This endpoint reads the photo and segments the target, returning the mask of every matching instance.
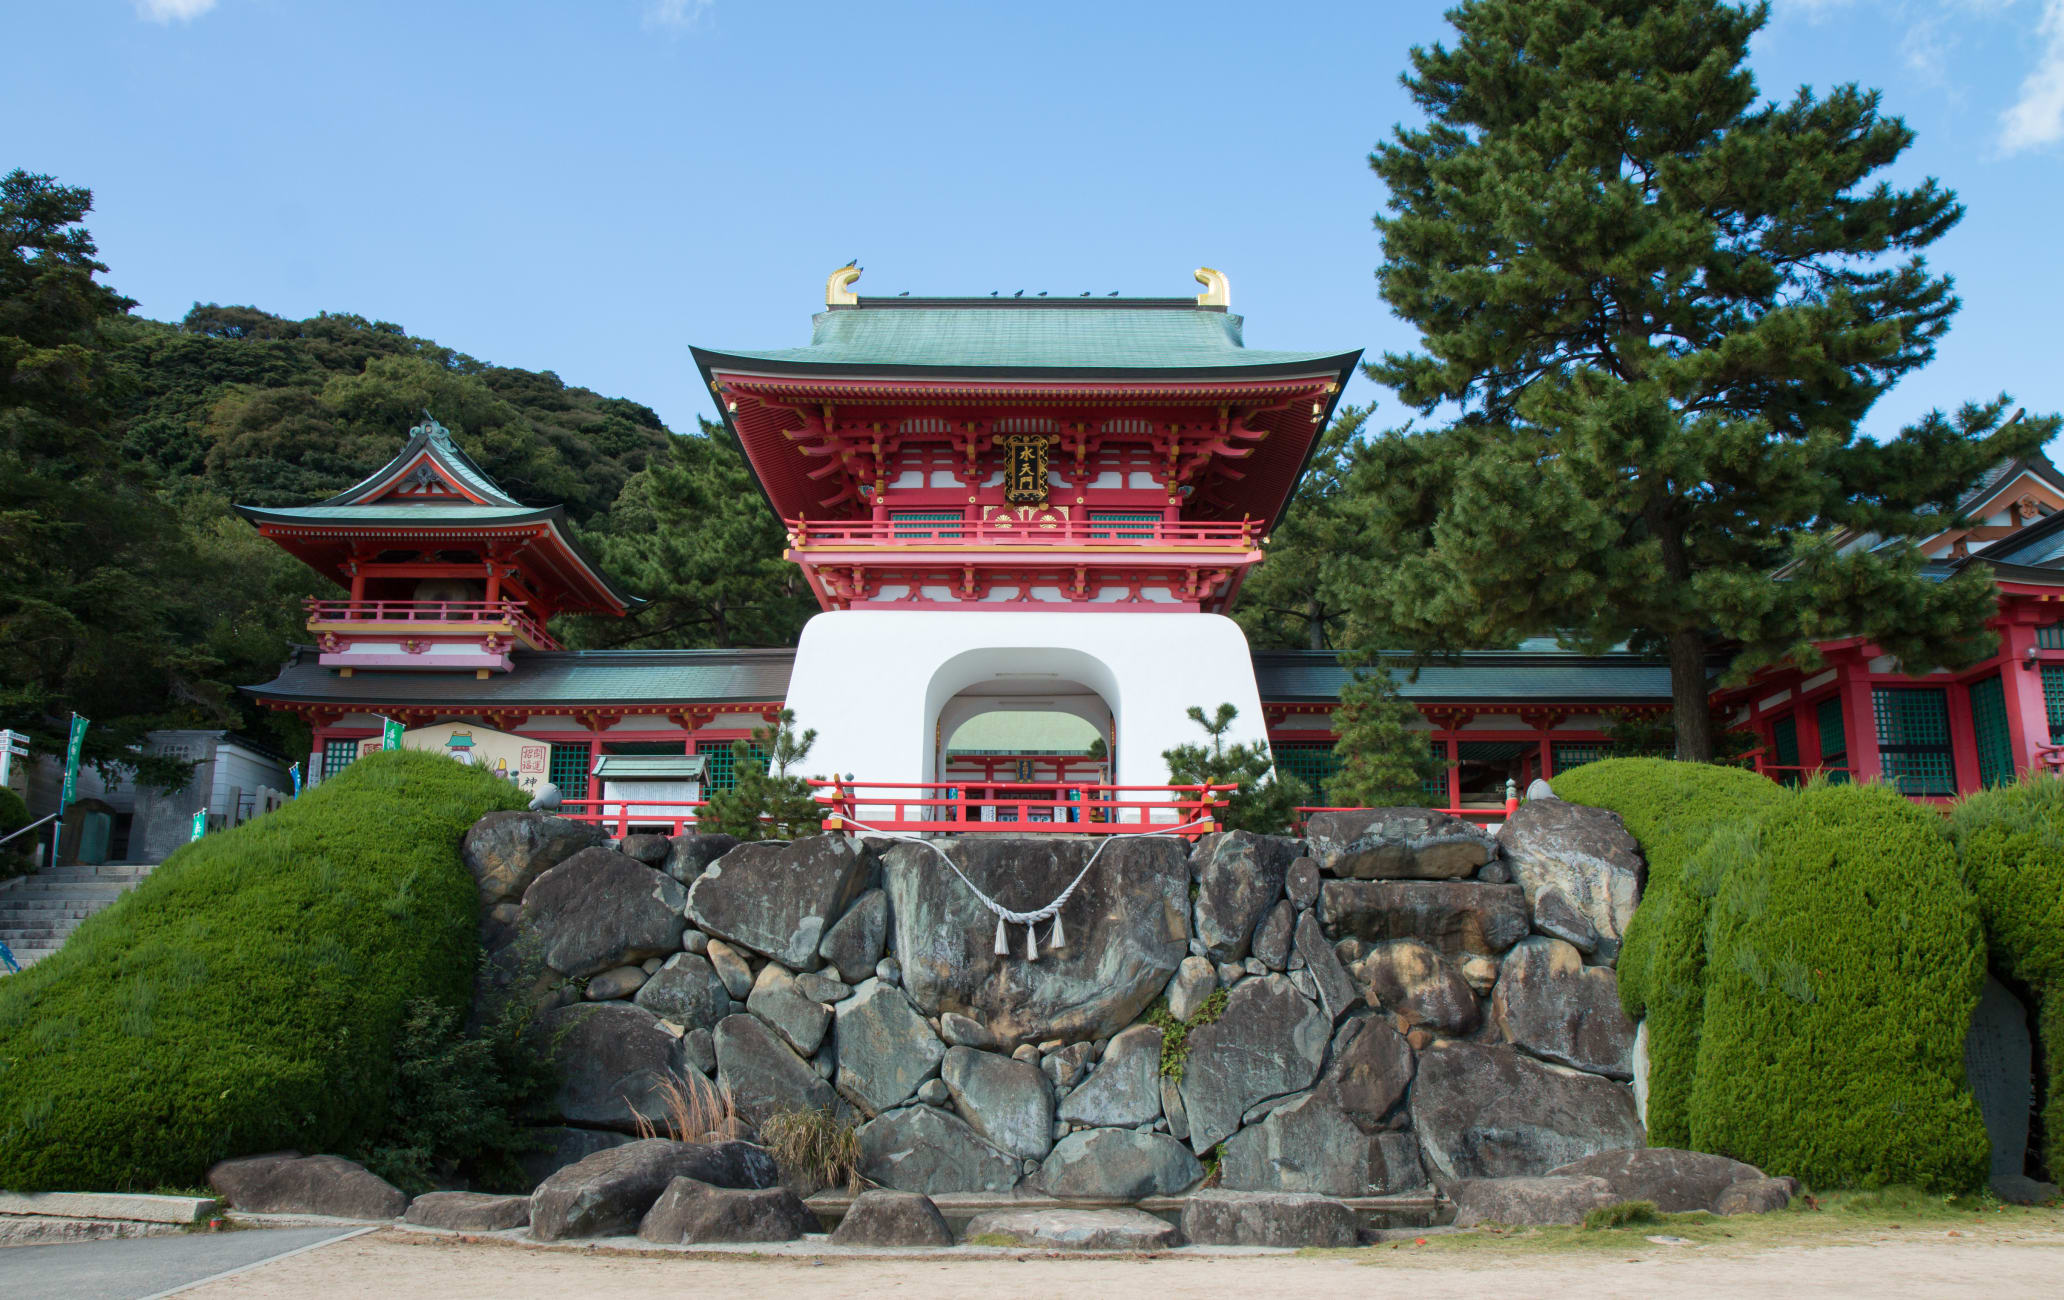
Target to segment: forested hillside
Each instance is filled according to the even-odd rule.
[[[328,588],[232,514],[230,504],[305,504],[339,492],[389,460],[427,409],[511,495],[531,504],[561,503],[605,565],[653,604],[634,619],[559,628],[571,644],[756,645],[788,642],[814,605],[780,558],[783,536],[730,446],[706,427],[677,438],[647,406],[563,383],[556,374],[495,366],[386,322],[340,312],[294,321],[253,307],[197,305],[177,324],[135,317],[84,227],[90,192],[17,171],[0,180],[0,725],[30,732],[46,751],[60,746],[72,710],[92,719],[87,758],[106,766],[125,762],[148,729],[227,726],[266,738],[292,754],[306,743],[293,719],[255,709],[235,688],[269,679],[302,628],[301,598]],[[179,779],[175,768],[142,764],[144,779]]]

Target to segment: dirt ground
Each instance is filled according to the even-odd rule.
[[[2053,1211],[1895,1223],[1871,1221],[1774,1222],[1752,1231],[1732,1231],[1739,1220],[1688,1225],[1676,1215],[1663,1224],[1591,1233],[1551,1230],[1496,1236],[1469,1234],[1348,1251],[1218,1257],[1180,1253],[1140,1258],[1075,1258],[1030,1252],[999,1256],[874,1258],[721,1256],[540,1249],[499,1241],[462,1240],[386,1230],[301,1254],[183,1293],[212,1300],[248,1297],[436,1296],[437,1300],[563,1300],[568,1296],[650,1297],[720,1293],[728,1300],[791,1299],[812,1290],[850,1300],[917,1294],[1153,1297],[1157,1300],[1276,1296],[1313,1300],[1381,1294],[1481,1299],[1487,1288],[1509,1286],[1520,1271],[1529,1295],[1600,1298],[1722,1294],[2047,1297],[2064,1294],[2064,1215]]]

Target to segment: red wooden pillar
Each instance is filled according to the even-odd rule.
[[[1459,743],[1451,733],[1446,742],[1447,776],[1447,808],[1460,808]]]
[[[1538,777],[1542,780],[1551,780],[1555,774],[1552,753],[1552,743],[1548,734],[1543,732],[1538,743]]]
[[[1801,698],[1794,712],[1799,764],[1809,772],[1816,770],[1822,766],[1823,752],[1817,705],[1809,706]]]
[[[1955,789],[1961,794],[1979,789],[1979,772],[1974,723],[1970,707],[1968,683],[1947,680],[1944,684],[1949,724]]]
[[[2039,667],[2029,668],[2028,654],[2035,646],[2037,628],[2011,623],[2001,628],[2000,674],[2014,767],[2017,774],[2025,773],[2035,766],[2034,752],[2051,741],[2047,707]]]
[[[1871,684],[1868,679],[1868,660],[1860,657],[1843,665],[1840,689],[1842,694],[1845,729],[1848,746],[1848,760],[1853,780],[1860,783],[1879,780],[1882,776],[1882,763],[1878,744]]]
[[[499,566],[490,559],[486,567],[485,601],[491,605],[499,599],[501,577]]]

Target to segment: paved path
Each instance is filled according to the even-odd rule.
[[[171,1235],[20,1247],[0,1251],[0,1298],[15,1300],[140,1300],[357,1232],[351,1225]]]

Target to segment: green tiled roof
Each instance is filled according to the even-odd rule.
[[[695,779],[705,775],[706,759],[700,755],[672,754],[648,755],[604,755],[597,760],[592,776],[618,780],[655,779]]]
[[[556,516],[555,509],[520,506],[425,503],[397,503],[392,501],[365,505],[317,505],[298,507],[237,507],[249,518],[314,523],[334,522],[353,523],[392,523],[400,525],[425,524],[528,522]]]
[[[769,351],[725,351],[723,360],[813,366],[969,369],[1176,370],[1310,366],[1341,368],[1353,361],[1353,354],[1249,350],[1244,345],[1241,316],[1181,299],[1109,302],[1073,299],[862,299],[858,306],[832,308],[815,315],[810,346]]]
[[[1455,663],[1424,666],[1414,682],[1406,670],[1392,670],[1401,695],[1408,700],[1615,703],[1670,700],[1671,692],[1667,663],[1630,654],[1589,657],[1559,650],[1522,648],[1518,650],[1464,652]],[[1337,699],[1351,672],[1332,652],[1258,651],[1253,656],[1260,698],[1270,702],[1305,702]]]
[[[260,698],[371,707],[383,705],[499,708],[535,705],[700,704],[779,701],[785,697],[794,656],[794,650],[692,650],[512,651],[513,670],[480,680],[465,672],[361,672],[347,678],[319,665],[314,647],[301,646],[273,682],[243,689]]]

